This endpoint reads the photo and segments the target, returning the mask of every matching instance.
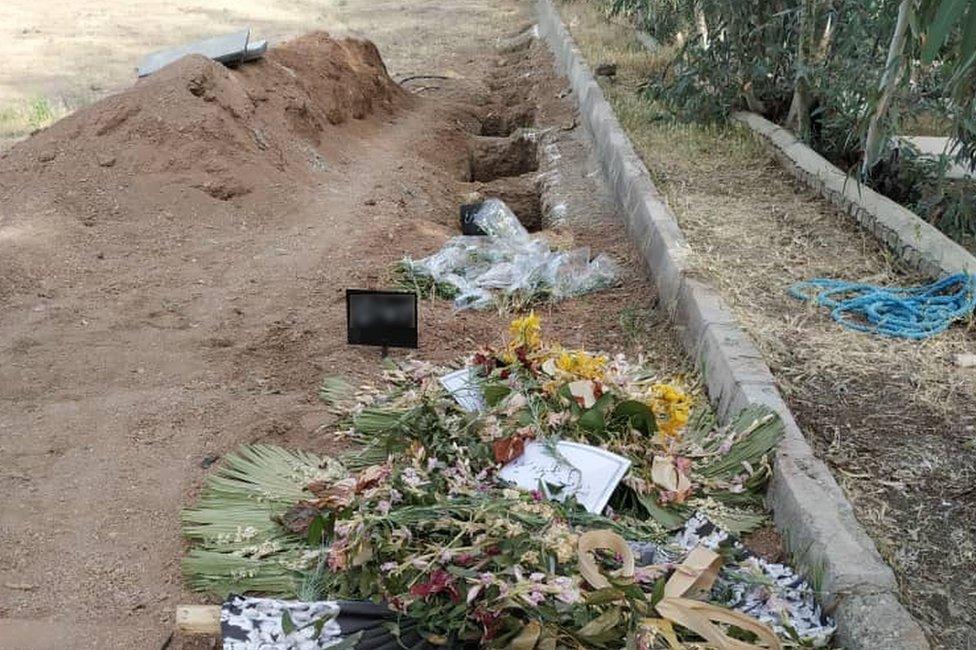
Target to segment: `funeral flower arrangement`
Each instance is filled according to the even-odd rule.
[[[480,350],[466,361],[480,405],[464,407],[439,379],[450,370],[411,360],[387,371],[385,386],[355,388],[335,379],[325,380],[320,394],[342,418],[334,434],[352,447],[336,459],[252,444],[229,456],[208,481],[196,505],[184,512],[184,532],[192,545],[184,564],[190,586],[219,594],[250,592],[309,600],[332,598],[381,602],[418,626],[428,643],[456,647],[667,647],[699,636],[655,610],[684,551],[673,542],[690,519],[706,520],[732,538],[762,525],[761,491],[770,471],[769,458],[783,431],[775,413],[749,410],[727,427],[719,427],[686,387],[654,377],[637,361],[568,349],[543,338],[539,317],[532,314],[513,321],[504,346]],[[630,460],[629,470],[602,512],[587,512],[564,485],[547,484],[543,476],[533,489],[519,489],[499,479],[501,469],[521,456],[529,444],[541,444],[558,459],[558,441],[590,444]],[[610,531],[631,542],[660,547],[663,560],[623,572],[621,553],[601,549],[585,554],[608,580],[598,589],[581,572],[581,537],[589,531]],[[803,641],[783,608],[770,623],[784,640]],[[723,572],[723,576],[742,575],[775,597],[776,587],[753,572]],[[744,561],[726,544],[726,561]],[[739,638],[756,639],[749,631],[739,631]]]

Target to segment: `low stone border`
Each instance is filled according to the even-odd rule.
[[[920,627],[898,601],[895,577],[855,518],[851,506],[825,464],[817,459],[775,386],[775,380],[752,341],[745,335],[716,291],[694,278],[688,259],[690,249],[674,217],[655,186],[550,0],[536,0],[541,36],[553,51],[559,67],[568,77],[577,100],[583,124],[591,136],[602,171],[623,214],[628,229],[643,256],[664,305],[673,310],[682,344],[703,370],[708,393],[721,421],[750,404],[765,404],[780,414],[787,432],[779,448],[767,499],[797,566],[820,582],[822,601],[838,624],[837,641],[850,649],[891,649],[918,650],[930,648]]]
[[[847,175],[797,138],[789,131],[752,112],[737,112],[732,117],[761,137],[772,150],[781,164],[802,182],[854,217],[861,226],[871,232],[905,262],[933,279],[961,272],[976,273],[976,257],[916,214]]]

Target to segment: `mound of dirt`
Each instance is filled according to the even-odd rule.
[[[73,214],[87,226],[104,218],[137,219],[156,194],[166,195],[162,202],[193,203],[182,207],[196,213],[210,201],[226,201],[250,195],[270,186],[287,188],[309,182],[328,169],[350,139],[362,138],[372,115],[386,116],[409,101],[408,96],[388,75],[378,51],[371,42],[353,38],[336,39],[318,31],[271,49],[264,59],[233,70],[199,55],[187,56],[124,91],[84,109],[39,132],[0,158],[0,196],[48,196],[59,211]]]

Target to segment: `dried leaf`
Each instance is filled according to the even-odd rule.
[[[280,521],[281,525],[291,532],[295,533],[302,536],[307,536],[310,527],[312,523],[320,514],[320,509],[316,507],[309,501],[300,501],[289,508],[282,516]]]
[[[373,465],[365,469],[357,476],[355,490],[357,494],[362,492],[367,489],[374,487],[385,481],[390,476],[391,470],[388,465]]]
[[[590,638],[597,637],[606,633],[613,629],[620,622],[621,616],[621,611],[617,606],[605,612],[582,627],[579,631],[579,636],[586,638]]]
[[[571,395],[582,408],[587,409],[591,408],[596,402],[597,398],[595,394],[595,389],[594,382],[587,380],[580,380],[569,383],[568,387]]]
[[[515,638],[508,644],[508,650],[533,650],[542,632],[541,624],[538,621],[532,620],[526,624]]]
[[[354,502],[356,493],[357,481],[355,478],[346,478],[334,483],[327,487],[319,484],[313,484],[308,487],[318,498],[311,503],[320,509],[341,510],[349,506]]]
[[[495,440],[492,445],[495,461],[498,463],[507,463],[521,456],[524,452],[524,439],[518,435]]]
[[[679,495],[686,495],[691,489],[691,483],[687,476],[683,473],[679,472],[672,456],[655,456],[652,463],[652,469],[651,474],[652,480],[656,485],[669,492],[673,492]]]

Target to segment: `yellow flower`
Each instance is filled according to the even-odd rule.
[[[649,405],[657,420],[658,428],[665,436],[677,437],[686,424],[690,416],[691,400],[690,396],[681,389],[671,384],[663,383],[657,383],[652,386]]]
[[[526,316],[513,320],[509,327],[510,334],[513,338],[512,345],[513,348],[524,346],[527,350],[532,351],[538,349],[541,345],[541,318],[532,311]]]
[[[520,558],[520,563],[528,565],[533,567],[539,564],[540,560],[538,552],[530,550],[525,552]]]
[[[556,557],[559,563],[566,563],[575,558],[577,554],[578,536],[570,531],[566,525],[559,522],[555,522],[546,530],[542,537],[542,541],[545,548]]]
[[[555,359],[555,364],[558,369],[584,379],[595,380],[600,380],[604,379],[607,358],[603,356],[591,355],[582,350],[577,351],[561,351]]]

